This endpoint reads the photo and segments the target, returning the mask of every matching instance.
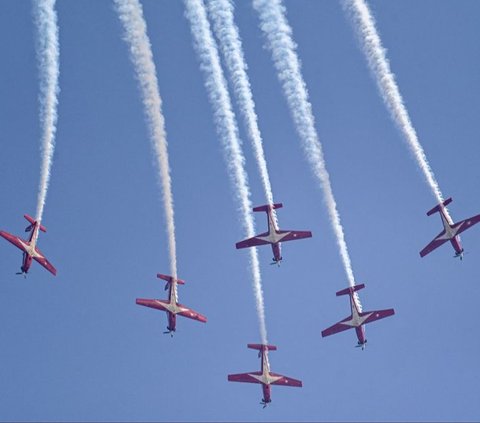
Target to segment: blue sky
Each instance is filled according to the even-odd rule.
[[[480,375],[478,321],[480,226],[462,236],[467,254],[462,262],[452,259],[453,251],[448,245],[421,260],[418,253],[440,230],[440,219],[424,214],[436,203],[405,144],[386,111],[351,28],[338,2],[285,1],[347,240],[357,282],[367,284],[361,295],[364,309],[395,307],[396,316],[367,327],[368,348],[360,352],[353,331],[322,340],[320,331],[348,315],[348,301],[334,292],[348,286],[319,188],[304,157],[254,11],[249,2],[238,2],[236,9],[276,201],[285,203],[278,217],[283,229],[311,229],[314,238],[284,245],[282,267],[270,266],[271,249],[260,249],[269,341],[279,349],[270,355],[272,370],[304,381],[303,389],[272,388],[272,405],[262,410],[260,386],[228,383],[226,374],[258,370],[260,362],[246,344],[260,341],[246,251],[236,251],[233,244],[243,237],[218,137],[181,1],[142,1],[154,53],[168,136],[177,232],[179,275],[187,284],[179,288],[180,301],[209,317],[207,325],[180,318],[174,339],[161,334],[167,324],[164,313],[136,306],[135,297],[161,298],[166,295],[155,274],[169,269],[163,212],[142,104],[120,25],[111,1],[57,2],[60,33],[60,87],[57,144],[44,218],[48,233],[40,237],[40,247],[59,271],[56,279],[35,263],[27,280],[17,277],[22,254],[3,240],[0,244],[0,420],[235,420],[476,420],[480,414],[478,380]],[[408,1],[397,2],[370,1],[382,39],[414,125],[445,196],[452,196],[451,215],[458,220],[480,213],[478,128],[480,71],[479,27],[480,2]],[[27,223],[21,215],[35,212],[39,172],[38,72],[36,67],[31,2],[3,0],[0,15],[2,66],[0,73],[0,171],[0,228],[21,236]],[[248,140],[239,120],[254,205],[264,204],[261,185]],[[265,216],[257,215],[257,230],[264,230]]]

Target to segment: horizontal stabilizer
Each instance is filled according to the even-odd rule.
[[[272,345],[256,344],[248,344],[247,346],[248,348],[262,351],[263,350],[270,350],[272,351],[277,350],[277,347]]]
[[[33,226],[37,223],[32,217],[26,214],[24,216],[27,221]],[[40,229],[42,232],[46,232],[46,228],[42,225],[40,223]],[[31,226],[30,226],[27,228],[29,232],[30,228],[31,230]]]
[[[440,211],[440,209],[446,206],[452,202],[452,198],[450,197],[449,197],[442,203],[437,205],[429,211],[427,212],[427,216],[430,216],[435,213]]]
[[[356,286],[346,288],[337,292],[336,291],[336,296],[349,295],[356,291],[357,291],[364,288],[365,286],[365,284],[360,284],[358,285],[354,285]]]
[[[172,277],[172,276],[161,274],[158,273],[157,276],[157,278],[159,278],[168,282],[171,283],[173,278]],[[185,284],[185,281],[177,278],[176,280],[177,284],[181,284],[181,285]]]
[[[253,211],[256,212],[267,212],[271,209],[276,209],[284,207],[282,203],[276,203],[274,204],[269,204],[256,207],[253,208]]]

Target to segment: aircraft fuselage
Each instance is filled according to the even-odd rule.
[[[176,314],[180,312],[185,312],[186,308],[181,306],[177,301],[178,300],[177,289],[177,283],[176,279],[172,278],[168,283],[169,289],[169,299],[167,303],[167,301],[155,300],[162,305],[167,314],[168,323],[167,330],[170,332],[176,332]]]
[[[21,270],[23,274],[27,274],[31,266],[34,257],[42,257],[36,250],[36,245],[38,238],[40,225],[37,223],[33,225],[33,229],[29,239],[28,243],[24,243],[20,241],[25,249],[23,256]]]
[[[270,384],[282,378],[279,376],[272,376],[270,373],[270,367],[268,359],[268,349],[262,349],[261,352],[262,363],[261,364],[261,369],[262,375],[256,375],[252,374],[250,375],[262,383],[262,387],[263,395],[262,403],[266,405],[271,402],[271,389]]]
[[[358,345],[363,347],[366,343],[365,328],[363,322],[369,317],[371,313],[364,316],[360,316],[361,310],[359,305],[354,297],[356,293],[351,293],[350,295],[351,311],[352,315],[350,321],[344,322],[344,323],[349,325],[355,327],[355,329],[358,341]]]
[[[457,233],[461,227],[461,224],[457,226],[454,224],[449,222],[443,208],[440,209],[440,214],[442,221],[443,227],[444,225],[445,234],[438,239],[448,239],[453,247],[455,251],[457,257],[462,257],[463,252],[464,250],[461,244],[460,237]]]
[[[282,260],[281,251],[281,245],[280,241],[291,232],[279,233],[279,230],[277,226],[274,218],[272,208],[267,213],[267,219],[268,227],[269,231],[267,236],[257,237],[257,238],[261,239],[270,243],[271,245],[273,256],[273,262],[278,263]]]

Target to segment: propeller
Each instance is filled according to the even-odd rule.
[[[366,339],[365,342],[363,344],[359,342],[357,344],[355,347],[357,348],[359,347],[363,348],[361,349],[364,350],[366,346],[366,341],[367,343]]]
[[[170,329],[167,327],[167,331],[164,331],[163,334],[170,334],[170,335],[173,339],[173,334],[174,330]]]

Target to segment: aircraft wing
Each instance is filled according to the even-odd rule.
[[[271,381],[271,385],[284,386],[298,387],[302,387],[302,381],[287,377],[277,373],[269,372],[270,376],[277,377],[279,377],[279,379],[272,382]]]
[[[36,252],[40,255],[38,256],[33,256],[33,259],[36,261],[54,275],[56,276],[57,271],[55,267],[47,260],[39,250],[38,248],[35,248]]]
[[[420,256],[423,257],[442,245],[449,240],[445,238],[440,238],[445,235],[445,231],[444,229],[441,233],[422,250],[420,252]]]
[[[363,316],[371,315],[363,322],[365,324],[391,316],[395,314],[394,309],[383,309],[385,310],[381,310],[370,312],[363,312],[359,315]]]
[[[176,313],[181,316],[182,316],[205,323],[207,320],[207,318],[199,313],[195,311],[180,304],[177,305],[183,309],[183,311]]]
[[[321,333],[323,338],[324,337],[328,336],[350,329],[354,328],[353,327],[353,326],[345,324],[342,322],[351,321],[352,316],[350,316],[324,330]]]
[[[137,298],[136,300],[136,304],[151,308],[158,309],[156,310],[168,311],[164,304],[168,304],[168,302],[167,301],[152,299],[143,299]]]
[[[255,237],[250,238],[236,243],[236,248],[239,249],[252,247],[257,246],[270,244],[270,242],[262,239],[259,239],[259,237],[266,237],[270,234],[267,232],[255,236]]]
[[[18,248],[25,252],[25,248],[24,244],[27,244],[28,246],[28,242],[22,240],[18,237],[10,234],[9,233],[4,231],[0,231],[0,236],[1,236],[14,245]],[[22,242],[24,243],[23,245]]]
[[[281,230],[280,232],[281,234],[285,233],[289,234],[282,238],[281,242],[284,242],[293,240],[297,240],[305,238],[309,238],[312,237],[312,233],[309,231],[293,231]]]
[[[480,215],[476,215],[476,216],[461,221],[454,225],[454,228],[459,226],[459,230],[456,233],[457,235],[463,232],[471,227],[477,223],[480,222]]]
[[[228,375],[228,381],[238,382],[251,383],[256,383],[261,384],[262,382],[253,376],[257,376],[261,377],[263,372],[257,371],[256,372],[237,374]]]

